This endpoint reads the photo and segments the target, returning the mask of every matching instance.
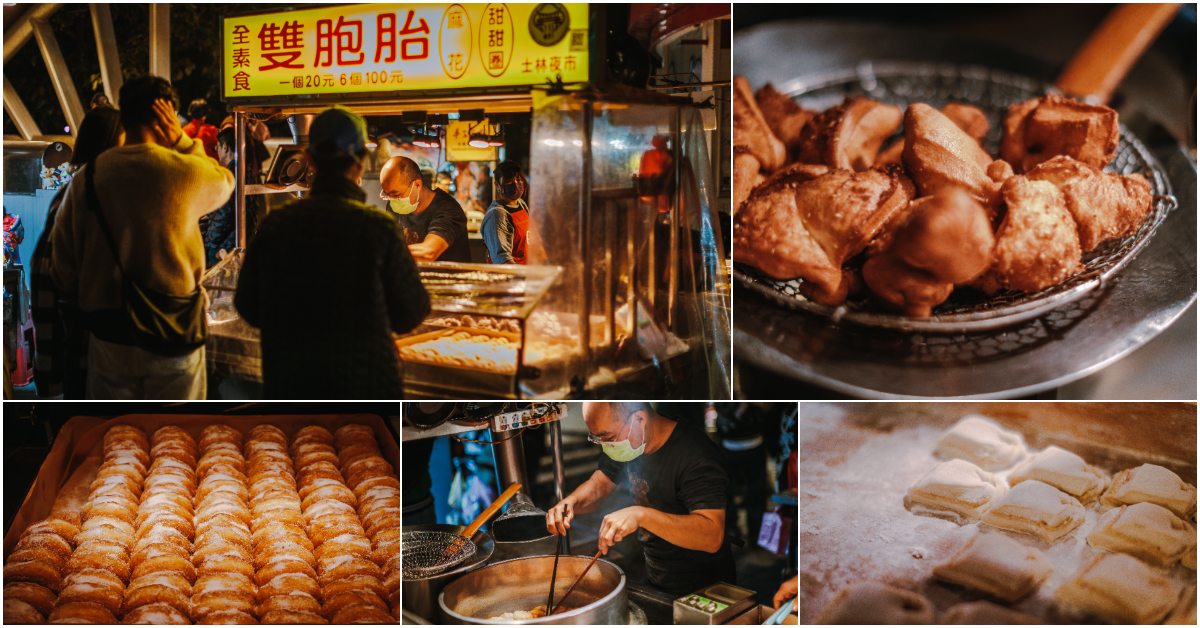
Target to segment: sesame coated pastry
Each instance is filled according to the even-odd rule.
[[[256,617],[260,623],[300,623],[292,620],[320,607],[320,588],[317,582],[313,544],[306,531],[296,484],[296,471],[289,451],[287,435],[272,425],[259,425],[249,431],[244,446],[250,480],[249,503],[251,514],[250,539],[253,557],[255,594],[243,614]],[[237,620],[238,616],[230,615],[221,618],[230,621]]]
[[[197,468],[198,485],[194,498],[196,535],[190,560],[197,573],[191,591],[188,613],[194,623],[246,623],[244,615],[252,620],[257,590],[253,580],[254,573],[250,541],[251,514],[249,508],[250,488],[243,451],[244,438],[241,432],[227,425],[215,424],[207,427],[201,432]]]
[[[167,623],[192,622],[188,615],[192,583],[197,579],[197,570],[192,562],[193,540],[196,536],[194,500],[197,489],[196,472],[198,449],[192,436],[178,426],[165,426],[155,431],[150,440],[151,463],[144,483],[140,504],[133,522],[135,543],[129,558],[131,569],[130,578],[120,605],[114,613],[126,623]]]
[[[350,495],[336,488],[322,486],[314,489],[304,500],[312,500],[312,508],[304,513],[314,512],[313,522],[322,522],[331,518],[324,511],[341,511],[344,506],[353,506],[364,535],[359,537],[356,530],[327,538],[317,551],[318,569],[327,596],[323,615],[333,623],[369,623],[392,612],[390,621],[400,621],[397,614],[399,594],[400,504],[400,484],[393,464],[384,458],[373,430],[369,426],[350,424],[338,429],[332,436],[338,459],[338,470]],[[323,551],[325,545],[331,546],[329,551]]]

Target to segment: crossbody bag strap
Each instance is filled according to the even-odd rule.
[[[88,205],[92,208],[96,215],[99,226],[109,246],[117,267],[122,276],[126,275],[120,260],[118,248],[113,234],[102,210],[98,196],[95,188],[93,176],[97,161],[93,160],[86,168],[85,175],[85,191]]]

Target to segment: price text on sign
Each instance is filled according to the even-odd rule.
[[[588,4],[494,4],[378,4],[352,5],[227,18],[223,21],[223,94],[228,98],[510,86],[543,84],[561,75],[564,82],[585,82],[588,77]]]

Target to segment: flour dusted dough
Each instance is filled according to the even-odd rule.
[[[983,523],[1015,532],[1034,535],[1047,542],[1052,542],[1066,535],[1080,525],[1085,520],[1085,510],[1078,500],[1047,484],[1036,480],[1027,480],[1009,490],[982,518]]]
[[[1041,552],[1034,548],[1027,547],[1012,538],[997,533],[982,533],[971,538],[946,564],[933,568],[934,577],[992,595],[1007,602],[1012,602],[1024,596],[1042,583],[1053,570],[1051,564]]]
[[[1147,502],[1143,502],[1111,510],[1101,515],[1094,530],[1087,537],[1088,543],[1094,547],[1112,552],[1125,553],[1157,566],[1166,567],[1181,559],[1190,550],[1195,550],[1196,532],[1191,525],[1177,517],[1166,508]]]
[[[1197,566],[1197,549],[1195,545],[1193,545],[1192,549],[1183,556],[1181,560],[1181,564],[1189,569],[1196,570]]]
[[[1157,624],[1176,605],[1182,586],[1170,578],[1159,573],[1137,559],[1124,554],[1105,554],[1092,559],[1074,576],[1057,590],[1056,597],[1061,604],[1077,612],[1096,616],[1110,623],[1123,624]]]
[[[947,625],[1002,625],[1041,624],[1045,622],[1037,618],[999,605],[988,601],[982,600],[955,605],[946,611],[941,623]]]
[[[875,582],[860,582],[841,590],[824,610],[815,623],[820,624],[932,624],[934,617],[934,606],[921,595],[906,590]]]
[[[979,520],[981,516],[1007,489],[1007,484],[995,475],[961,459],[955,459],[939,464],[910,488],[907,494],[906,505],[911,512],[949,519],[961,524]]]
[[[1046,483],[1074,497],[1084,504],[1094,501],[1108,485],[1110,479],[1098,469],[1085,463],[1078,455],[1055,446],[1050,446],[1019,465],[1009,476],[1008,481],[1013,486],[1030,479]]]
[[[961,419],[940,438],[933,455],[944,460],[959,458],[970,462],[987,471],[1001,470],[1011,466],[1025,455],[1026,450],[1022,436],[1016,432],[1003,429],[1000,425],[988,418],[977,415],[970,415]]]
[[[1197,621],[1196,602],[1197,604],[1196,591],[1196,586],[1189,586],[1183,592],[1176,607],[1170,613],[1163,623],[1167,625],[1196,625]]]
[[[1178,475],[1163,467],[1151,464],[1144,464],[1139,467],[1122,471],[1114,477],[1111,485],[1101,498],[1101,505],[1108,507],[1114,507],[1142,502],[1155,503],[1170,510],[1182,519],[1191,520],[1196,513],[1196,488],[1182,480]]]

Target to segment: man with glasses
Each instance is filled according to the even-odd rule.
[[[679,596],[719,581],[736,583],[733,555],[725,538],[727,476],[721,453],[703,432],[683,427],[659,415],[647,402],[628,403],[585,403],[583,416],[590,432],[588,440],[604,447],[597,472],[546,514],[547,528],[551,534],[564,534],[576,515],[591,512],[602,505],[618,484],[627,483],[636,504],[604,516],[599,533],[599,549],[603,553],[636,531],[644,551],[648,584]]]
[[[403,227],[410,252],[416,260],[471,263],[470,247],[467,234],[467,220],[465,212],[457,201],[443,190],[430,188],[425,185],[418,165],[408,157],[396,156],[386,162],[380,172],[381,198]]]

